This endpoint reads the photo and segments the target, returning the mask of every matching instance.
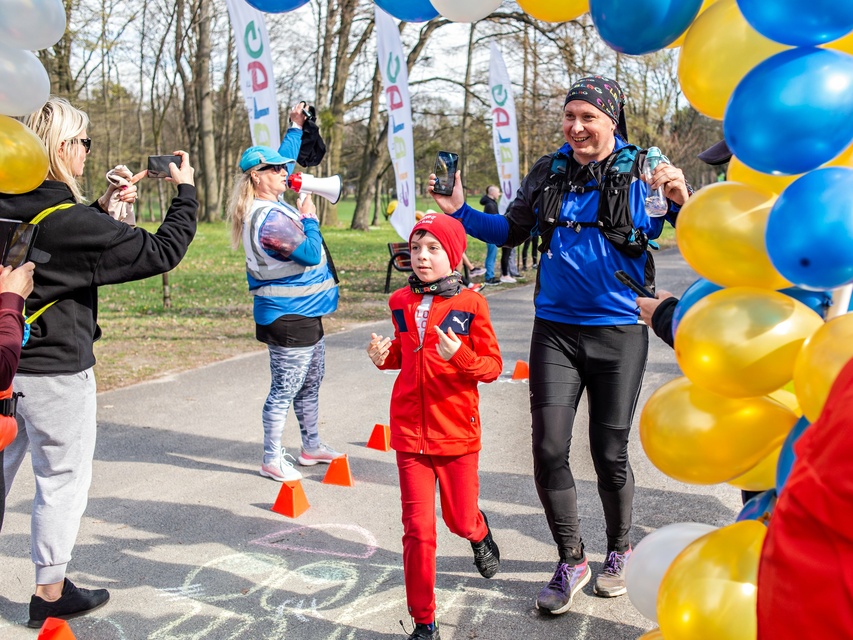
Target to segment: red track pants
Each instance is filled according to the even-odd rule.
[[[427,624],[433,621],[436,607],[434,590],[436,579],[436,526],[435,487],[438,480],[443,520],[451,532],[470,541],[477,542],[485,538],[488,530],[478,505],[479,487],[478,466],[479,452],[458,456],[435,456],[397,452],[402,506],[403,538],[403,560],[408,609],[415,622]]]

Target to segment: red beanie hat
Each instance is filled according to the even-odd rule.
[[[443,213],[430,213],[425,215],[417,222],[409,236],[409,242],[410,248],[414,234],[418,231],[425,231],[436,237],[446,252],[450,262],[451,269],[455,269],[461,261],[467,245],[467,241],[464,227],[459,221],[452,217]]]

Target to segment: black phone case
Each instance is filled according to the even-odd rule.
[[[436,184],[433,189],[434,193],[447,196],[452,195],[455,184],[455,176],[458,165],[458,155],[454,154],[454,161],[452,171],[448,169],[448,178],[446,183],[439,182],[439,178],[436,178]],[[434,169],[434,173],[438,174],[440,170],[440,164],[437,156]]]
[[[624,271],[620,270],[614,273],[614,276],[621,282],[628,287],[635,293],[640,296],[652,298],[655,297],[654,293],[639,283]]]
[[[169,164],[173,161],[179,167],[181,163],[181,156],[175,155],[164,155],[160,156],[149,156],[148,161],[148,172],[147,176],[150,178],[163,178],[170,177]]]

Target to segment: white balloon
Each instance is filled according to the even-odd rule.
[[[664,575],[674,559],[693,541],[717,529],[717,527],[705,524],[688,522],[671,524],[663,527],[646,536],[634,549],[626,564],[625,571],[625,579],[628,595],[635,608],[648,619],[657,622],[657,596]]]
[[[474,22],[484,18],[500,7],[502,0],[429,0],[434,8],[444,17],[454,22]]]
[[[40,61],[32,52],[13,48],[0,44],[0,114],[11,116],[25,116],[39,109],[49,99],[50,89],[50,81],[47,73]]]
[[[0,41],[7,46],[34,51],[47,48],[55,44],[64,34],[66,26],[66,15],[63,0],[1,0],[0,5]]]

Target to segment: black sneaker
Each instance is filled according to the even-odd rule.
[[[36,595],[32,595],[29,607],[29,620],[26,626],[36,629],[41,628],[48,616],[65,620],[86,614],[97,609],[105,604],[110,598],[109,592],[105,589],[90,590],[76,587],[71,581],[65,578],[60,598],[52,602],[47,601]]]
[[[489,285],[497,285],[501,284],[501,280],[500,277],[492,277],[494,278],[487,279],[484,284]]]
[[[485,578],[492,578],[499,571],[500,565],[500,554],[498,546],[494,541],[485,514],[483,515],[487,528],[487,533],[484,539],[479,542],[471,542],[471,546],[474,554],[474,562],[480,574]]]
[[[408,636],[408,640],[440,640],[440,634],[438,626],[436,622],[428,624],[416,623],[413,632]],[[402,620],[400,622],[402,627],[403,625]]]

